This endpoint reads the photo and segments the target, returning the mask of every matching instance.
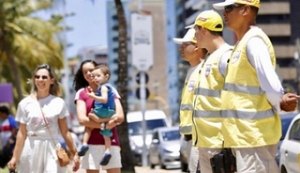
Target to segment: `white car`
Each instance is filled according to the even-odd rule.
[[[126,118],[128,125],[128,132],[129,136],[130,146],[135,158],[136,163],[134,164],[138,165],[142,165],[143,147],[144,142],[143,140],[143,136],[142,119],[143,121],[142,112],[140,111],[137,111],[133,112],[128,112]],[[152,133],[155,128],[163,127],[167,127],[168,123],[167,122],[166,114],[163,111],[159,110],[146,110],[145,113],[145,119],[146,131],[145,142],[147,149],[149,148],[151,141],[152,137]],[[147,157],[148,153],[146,153]]]
[[[153,170],[154,169],[156,165],[160,165],[160,167],[164,169],[173,168],[180,168],[180,156],[179,152],[180,148],[180,138],[179,127],[162,127],[154,130],[151,143],[149,149],[149,158],[150,166]]]
[[[298,115],[294,117],[289,127],[285,137],[281,144],[280,151],[280,169],[281,173],[300,173],[300,114],[298,114]]]

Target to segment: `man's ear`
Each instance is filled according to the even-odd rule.
[[[249,14],[251,9],[250,10],[250,6],[247,6],[247,5],[243,7],[242,8],[239,12],[241,15],[245,16]]]

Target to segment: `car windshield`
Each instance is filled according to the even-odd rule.
[[[282,135],[281,140],[285,137],[286,133],[291,122],[293,118],[294,117],[287,117],[289,118],[282,119]]]
[[[179,140],[180,138],[180,134],[178,130],[173,130],[171,131],[162,131],[161,133],[163,141],[168,141]]]
[[[152,133],[152,130],[159,127],[165,127],[167,126],[165,121],[162,119],[155,119],[153,120],[147,120],[146,123],[147,133]],[[134,136],[137,135],[142,135],[142,122],[140,121],[136,122],[134,122],[128,123],[129,136],[130,135]]]
[[[287,113],[279,115],[281,116],[281,119],[282,131],[282,135],[280,139],[281,140],[283,140],[285,136],[289,126],[292,120],[297,114],[298,113],[292,112],[291,113]]]

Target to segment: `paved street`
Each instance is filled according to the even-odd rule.
[[[137,173],[181,173],[181,170],[179,169],[173,169],[169,170],[161,169],[158,167],[157,167],[154,169],[150,169],[150,167],[137,167],[135,168],[136,172]]]
[[[154,169],[150,169],[149,167],[135,167],[136,173],[181,173],[181,170],[180,169],[176,169],[166,170],[161,169],[158,167]],[[84,170],[80,170],[75,173],[85,173],[85,171]],[[101,173],[106,173],[106,171],[102,171],[101,169]],[[70,173],[72,172],[71,170]]]

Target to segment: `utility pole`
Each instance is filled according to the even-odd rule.
[[[143,1],[139,0],[139,9],[138,13],[131,14],[131,23],[132,41],[131,39],[132,47],[132,63],[139,71],[139,81],[140,87],[139,91],[140,99],[140,107],[142,115],[143,142],[142,162],[142,166],[147,166],[148,161],[147,160],[148,151],[147,149],[146,140],[147,130],[145,118],[147,90],[146,85],[146,75],[150,68],[153,64],[153,49],[152,20],[152,16],[149,14],[142,14],[142,2]]]

